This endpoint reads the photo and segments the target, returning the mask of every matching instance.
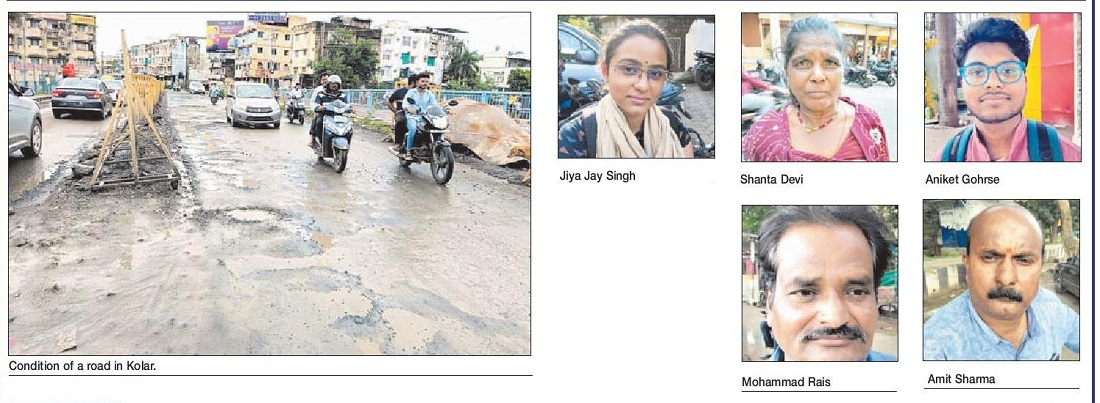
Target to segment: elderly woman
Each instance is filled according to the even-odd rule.
[[[667,37],[661,29],[651,22],[637,19],[621,26],[604,40],[602,57],[597,67],[606,82],[608,94],[598,102],[576,113],[559,125],[559,158],[689,158],[694,155],[689,133],[673,114],[656,106],[663,84],[671,77],[668,68],[672,53]]]
[[[891,161],[883,125],[876,112],[840,94],[844,73],[843,39],[838,29],[831,23],[816,16],[795,21],[791,25],[783,43],[783,59],[787,61],[784,68],[791,96],[789,104],[779,109],[769,112],[756,121],[742,140],[742,152],[744,161]]]

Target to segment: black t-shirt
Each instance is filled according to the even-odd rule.
[[[388,102],[397,102],[397,108],[399,111],[403,111],[403,101],[405,98],[408,91],[408,87],[404,87],[398,89],[394,91],[388,99]]]

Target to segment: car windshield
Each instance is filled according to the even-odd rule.
[[[58,87],[63,88],[70,88],[89,89],[94,90],[99,88],[99,80],[92,79],[74,78],[66,78],[59,82]]]
[[[108,89],[114,90],[118,90],[121,89],[123,84],[121,80],[107,80],[109,81],[105,81],[105,86],[106,85]]]
[[[270,88],[266,86],[249,85],[247,86],[240,86],[237,90],[237,96],[240,98],[273,98],[273,94]]]

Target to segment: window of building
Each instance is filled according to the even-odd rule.
[[[271,55],[277,55],[277,49],[272,48],[270,52]]]
[[[291,51],[287,50],[284,50],[284,54],[282,55],[287,56],[289,56],[289,52]]]
[[[264,38],[264,32],[262,31],[258,31],[257,34],[258,38]]]
[[[33,19],[29,19],[28,22],[29,27],[33,28],[37,28],[41,27],[42,20]]]
[[[59,42],[57,41],[52,41],[52,46],[55,47],[59,47]]]
[[[31,46],[41,46],[42,44],[42,40],[40,39],[35,39],[33,38],[29,40],[30,47]]]
[[[257,49],[258,53],[262,54],[264,51],[262,47],[258,47]]]
[[[411,43],[411,37],[407,36],[404,36],[402,39],[402,45],[405,46],[409,46]]]
[[[31,57],[30,56],[29,61],[31,64],[42,64],[43,60],[42,58],[38,57]]]
[[[286,41],[290,41],[290,36],[289,34],[285,34],[284,36],[284,40]]]

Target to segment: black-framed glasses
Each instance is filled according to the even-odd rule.
[[[978,86],[985,85],[991,76],[990,71],[994,71],[1000,81],[1004,84],[1011,84],[1017,82],[1024,76],[1026,69],[1026,64],[1020,61],[1005,61],[993,66],[989,66],[983,63],[972,63],[959,68],[959,73],[965,83],[971,86]]]
[[[655,68],[651,69],[643,69],[641,66],[628,64],[614,66],[615,70],[627,77],[637,79],[644,70],[645,76],[649,81],[662,82],[670,75],[668,70]]]

